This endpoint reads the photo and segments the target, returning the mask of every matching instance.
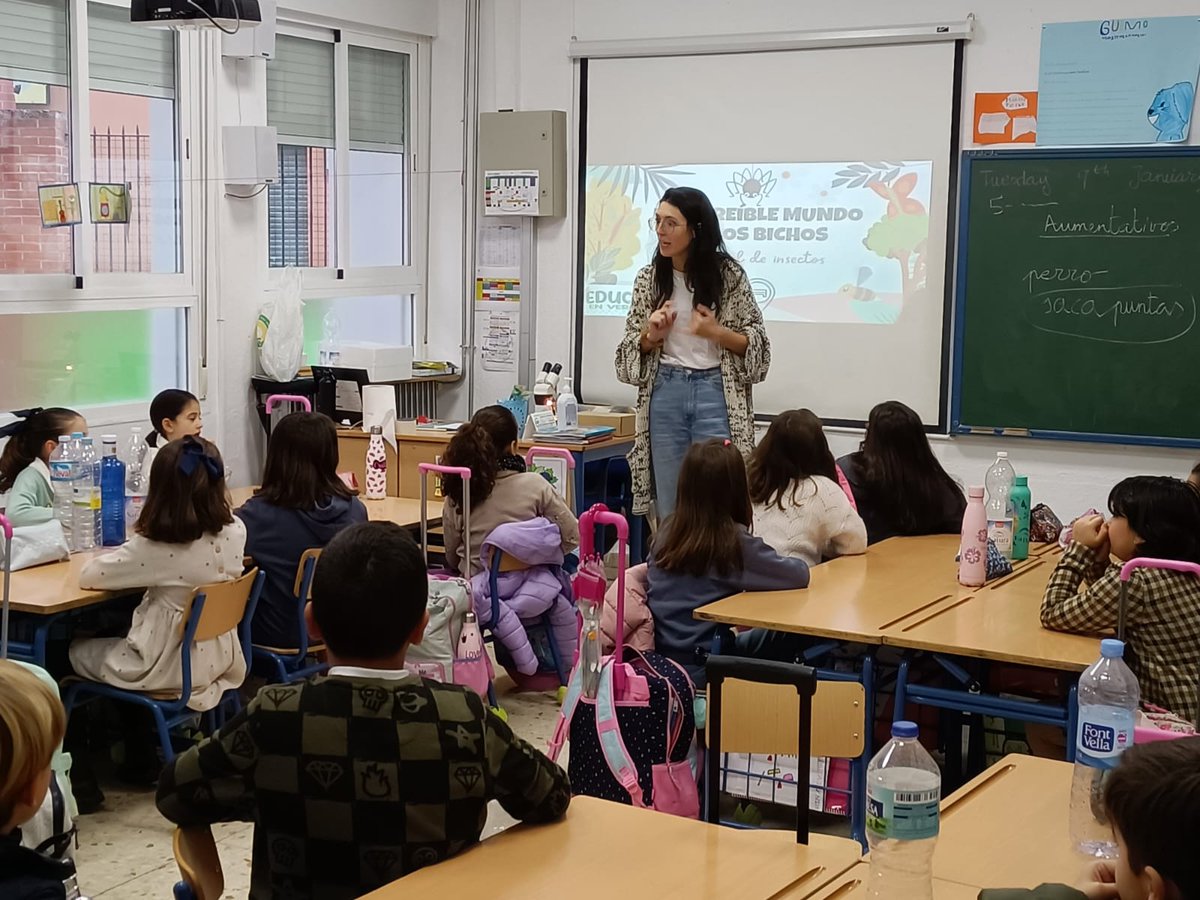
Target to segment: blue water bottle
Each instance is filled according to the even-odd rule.
[[[108,547],[119,546],[125,542],[125,491],[126,479],[125,464],[117,457],[116,435],[106,434],[103,438],[103,456],[101,462],[101,511],[103,546]]]

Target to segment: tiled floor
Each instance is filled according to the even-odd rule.
[[[111,782],[101,782],[107,798],[104,811],[78,819],[80,842],[76,855],[81,891],[94,900],[170,900],[178,875],[171,848],[173,827],[155,811],[153,789],[134,791]],[[496,682],[509,723],[518,734],[544,750],[554,730],[559,709],[554,694],[519,694],[511,691],[511,683],[504,677]],[[239,823],[219,825],[214,828],[225,877],[226,898],[245,898],[248,892],[252,834],[252,825]],[[512,824],[512,820],[493,803],[485,836]]]

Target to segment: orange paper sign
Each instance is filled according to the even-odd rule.
[[[974,141],[978,144],[1023,143],[1036,143],[1038,95],[1036,91],[1021,92],[992,92],[975,94],[974,127]]]

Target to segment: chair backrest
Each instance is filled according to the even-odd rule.
[[[316,563],[322,552],[322,548],[309,548],[301,555],[297,569],[293,593],[300,603],[301,610],[310,597],[312,581],[314,576]]]
[[[236,629],[243,654],[248,663],[252,656],[250,625],[266,575],[257,568],[252,568],[235,580],[200,586],[193,590],[190,606],[183,622],[181,647],[182,687],[179,703],[186,706],[191,694],[192,686],[191,646],[194,642],[210,640]]]
[[[223,872],[213,834],[209,826],[193,826],[175,829],[173,840],[174,856],[182,878],[191,889],[197,900],[219,900],[224,890]]]

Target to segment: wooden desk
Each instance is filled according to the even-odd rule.
[[[128,591],[115,592],[87,590],[80,588],[80,574],[85,562],[107,551],[101,550],[74,554],[66,561],[42,565],[11,573],[11,598],[10,609],[15,612],[28,613],[39,615],[54,615],[105,601]]]
[[[420,870],[366,896],[363,900],[388,900],[411,897],[487,897],[555,900],[564,896],[584,900],[625,896],[685,900],[705,898],[770,898],[792,885],[801,890],[790,897],[805,898],[859,861],[862,848],[848,839],[814,835],[809,846],[797,846],[793,832],[732,829],[582,796],[573,798],[567,817],[561,823],[539,826],[516,826],[443,863]]]
[[[942,803],[941,830],[934,856],[935,877],[977,887],[1033,887],[1046,882],[1074,883],[1085,870],[1087,861],[1070,847],[1068,835],[1069,798],[1073,767],[1070,763],[1011,754],[946,798]]]
[[[360,497],[368,512],[369,521],[389,521],[406,528],[414,528],[420,526],[420,500],[390,496],[380,500],[369,500]],[[231,490],[234,508],[238,508],[252,496],[255,488],[251,487],[244,487]],[[440,522],[442,511],[442,500],[427,500],[427,516],[430,523]]]
[[[865,900],[867,893],[867,882],[869,874],[869,863],[863,861],[836,878],[832,882],[813,894],[806,893],[800,888],[790,890],[778,895],[779,900],[798,900],[811,897],[811,900]],[[972,886],[948,881],[935,877],[933,884],[933,900],[977,900],[979,888]]]

